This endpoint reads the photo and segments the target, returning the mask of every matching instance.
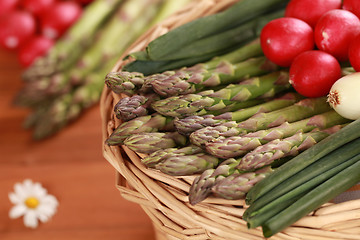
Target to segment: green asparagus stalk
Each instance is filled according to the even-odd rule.
[[[211,192],[214,196],[226,199],[235,200],[239,199],[243,199],[246,195],[246,194],[254,185],[262,180],[274,170],[269,166],[252,172],[236,173],[232,174],[218,182],[211,188]]]
[[[331,135],[303,153],[295,157],[290,161],[278,168],[279,169],[269,176],[266,182],[257,185],[247,195],[246,200],[250,205],[261,200],[259,199],[266,200],[271,199],[274,195],[280,193],[285,188],[297,186],[323,171],[332,164],[338,165],[340,161],[345,158],[350,158],[358,153],[360,121],[359,120],[355,120],[337,132]],[[282,184],[286,179],[290,179],[293,175],[297,174],[310,165],[311,165],[311,171],[305,171],[307,174],[293,180],[286,184]],[[280,185],[283,187],[272,193],[271,190],[276,188]],[[322,166],[322,161],[326,161],[326,166]],[[262,198],[266,195],[267,193],[267,198]]]
[[[246,103],[247,100],[258,98],[265,98],[274,96],[275,94],[285,90],[290,87],[288,80],[288,75],[284,72],[276,72],[259,77],[255,77],[244,81],[239,84],[231,84],[217,91],[208,91],[204,97],[201,93],[195,94],[188,94],[179,96],[169,97],[165,99],[154,102],[152,105],[155,111],[167,116],[178,117],[184,117],[192,115],[202,115],[209,114],[209,111],[219,111],[219,113],[223,113],[234,110],[233,106],[239,106],[239,103]],[[241,107],[249,107],[249,105],[245,104]]]
[[[185,146],[187,143],[187,138],[177,132],[147,132],[141,133],[134,134],[128,137],[124,140],[123,144],[132,150],[141,153],[145,153],[149,154],[161,149],[165,149]]]
[[[79,82],[75,85],[63,84],[62,78],[67,79],[69,70],[65,70],[58,74],[54,74],[51,76],[34,81],[27,82],[28,86],[25,91],[21,92],[17,99],[21,99],[22,105],[32,107],[36,113],[31,115],[27,121],[28,126],[36,126],[35,133],[37,139],[46,137],[58,131],[70,121],[75,119],[87,108],[98,102],[103,86],[103,81],[104,77],[110,70],[118,60],[118,56],[113,56],[109,55],[104,56],[102,63],[97,66],[85,75],[80,84]],[[147,11],[147,14],[138,19],[129,27],[126,35],[120,40],[125,43],[128,44],[144,30],[143,26],[148,26],[149,22],[148,15],[154,14],[154,11]],[[170,13],[163,10],[169,9],[160,9],[159,15],[163,16]],[[63,105],[63,107],[55,107],[55,105]],[[58,108],[65,110],[63,111],[55,110]],[[119,44],[115,47],[119,47],[124,44]],[[46,109],[44,109],[43,105],[47,105]],[[44,110],[36,110],[41,107]],[[158,6],[154,1],[154,6]],[[47,119],[47,121],[42,121],[42,119]],[[50,112],[56,112],[51,115]],[[61,111],[63,114],[59,117]],[[52,116],[58,120],[52,119]],[[54,78],[52,82],[50,78]],[[97,49],[100,51],[103,49]],[[66,97],[62,96],[69,95]],[[63,102],[62,104],[58,102]],[[117,7],[121,8],[122,6]]]
[[[169,157],[176,155],[180,156],[194,154],[198,153],[203,152],[203,150],[197,146],[190,144],[190,145],[180,148],[173,148],[161,149],[149,154],[148,156],[144,157],[141,159],[142,163],[148,167],[153,168],[159,163],[160,163]]]
[[[122,72],[111,72],[106,75],[105,79],[105,83],[109,89],[110,89],[114,92],[119,94],[124,93],[130,95],[136,94],[140,88],[142,88],[145,84],[151,88],[147,83],[147,80],[142,73],[121,71]]]
[[[135,118],[127,122],[120,124],[108,138],[106,141],[106,144],[111,145],[118,145],[122,144],[125,139],[133,134],[154,132],[161,131],[170,131],[174,129],[173,118],[160,115],[155,113],[151,115],[143,116]]]
[[[122,120],[124,121],[128,121],[137,117],[148,115],[150,114],[151,110],[151,103],[157,100],[159,100],[159,96],[155,94],[148,94],[144,95],[134,95],[130,97],[125,97],[120,100],[119,101],[115,106],[114,108],[114,112],[117,118]]]
[[[35,80],[45,76],[49,76],[56,72],[59,72],[72,66],[78,58],[88,46],[90,46],[96,35],[95,34],[114,12],[119,8],[123,1],[121,0],[113,0],[107,1],[97,0],[87,6],[79,20],[75,23],[63,37],[57,41],[55,45],[44,57],[38,58],[23,74],[23,78],[26,80]]]
[[[193,182],[189,196],[191,204],[195,204],[203,200],[210,195],[213,189],[224,179],[231,179],[236,177],[229,177],[233,175],[237,176],[249,171],[256,171],[265,166],[277,167],[290,159],[295,155],[315,144],[312,140],[320,141],[330,134],[332,134],[337,131],[342,127],[338,125],[325,130],[319,130],[308,133],[306,137],[300,143],[296,141],[291,142],[301,147],[295,151],[292,150],[294,145],[284,148],[280,148],[286,153],[284,154],[274,154],[271,160],[265,163],[261,162],[265,159],[260,158],[254,159],[253,167],[248,166],[249,164],[246,159],[247,155],[239,158],[230,158],[224,161],[215,169],[206,171]],[[290,139],[285,139],[279,141],[275,140],[272,144],[270,151],[274,148],[278,148],[284,142],[288,141]],[[256,148],[248,153],[250,155],[262,152],[262,149],[266,148],[265,145]],[[231,189],[232,187],[236,188],[236,186],[225,186],[225,180],[223,187]],[[239,199],[244,196],[240,191]],[[231,193],[227,191],[228,199]],[[310,144],[308,138],[312,137]],[[235,200],[236,193],[232,196]],[[299,132],[295,135],[298,136]],[[291,155],[287,154],[291,152]]]
[[[264,113],[268,113],[270,112],[288,107],[294,104],[299,101],[304,99],[304,97],[294,92],[290,92],[264,103],[252,107],[246,108],[231,112],[229,112],[216,116],[215,115],[215,119],[220,120],[220,119],[240,122],[248,119],[256,114]]]
[[[111,72],[105,80],[106,84],[116,93],[123,93],[131,95],[140,92],[148,92],[152,88],[149,83],[155,79],[158,81],[165,80],[169,77],[175,76],[186,76],[191,75],[193,80],[197,75],[213,70],[220,69],[222,65],[228,65],[225,63],[232,63],[234,64],[252,58],[259,57],[263,55],[259,39],[255,40],[238,49],[233,51],[228,54],[216,57],[208,61],[203,63],[199,63],[194,66],[188,67],[183,67],[180,69],[171,71],[167,71],[160,73],[153,74],[145,77],[143,73],[135,72],[128,72],[123,70],[119,72]],[[225,70],[220,70],[223,72]]]
[[[35,93],[37,95],[48,97],[54,95],[56,96],[68,92],[76,86],[83,85],[87,74],[94,71],[110,61],[114,64],[124,49],[146,28],[149,21],[155,14],[155,11],[158,7],[156,2],[148,3],[149,0],[132,0],[130,1],[126,1],[112,16],[104,25],[93,44],[86,49],[71,67],[60,72],[58,72],[49,77],[49,83],[40,85]],[[34,84],[38,82],[37,80]]]
[[[190,204],[194,205],[202,201],[208,197],[211,193],[211,188],[223,179],[233,174],[237,171],[236,167],[239,163],[239,159],[230,158],[224,161],[218,166],[214,169],[210,169],[206,170],[200,175],[195,178],[190,188],[189,193],[189,200]]]
[[[206,143],[206,151],[215,156],[222,158],[228,158],[242,156],[258,147],[275,139],[281,139],[292,136],[298,132],[302,132],[305,133],[313,130],[317,128],[324,129],[340,124],[348,123],[350,120],[341,117],[338,113],[333,110],[331,111],[298,121],[291,123],[284,123],[277,127],[267,129],[249,133],[241,136],[234,136],[223,139],[214,140]]]
[[[65,81],[62,85],[71,84],[71,83],[80,84],[88,72],[99,66],[108,59],[111,59],[119,56],[128,45],[146,29],[150,26],[149,23],[156,16],[157,12],[160,8],[162,1],[158,0],[133,0],[129,1],[126,1],[115,15],[103,30],[105,32],[96,41],[93,45],[77,62],[76,67],[71,69],[69,72],[69,78],[70,82]]]
[[[174,176],[183,176],[196,174],[201,173],[206,170],[215,168],[219,163],[219,158],[210,155],[203,152],[198,153],[185,155],[172,155],[166,158],[155,166],[155,168],[166,174]]]
[[[193,116],[189,116],[185,118],[179,119],[175,119],[174,123],[177,131],[184,135],[189,136],[193,132],[206,127],[211,127],[230,121],[242,121],[247,119],[257,113],[264,112],[269,112],[289,106],[293,104],[302,98],[301,95],[294,93],[287,93],[282,96],[266,102],[250,107],[237,110],[230,112],[224,113],[216,116],[211,114],[199,116],[197,115]]]
[[[253,99],[246,101],[241,102],[237,101],[222,100],[222,99],[203,96],[200,94],[187,94],[180,97],[170,97],[170,98],[157,101],[152,104],[152,108],[157,112],[165,116],[181,118],[193,115],[199,115],[212,114],[217,115],[222,113],[256,105],[264,101],[260,99]]]
[[[204,146],[206,142],[225,137],[238,136],[251,132],[261,130],[278,126],[286,122],[290,123],[293,122],[332,110],[324,97],[319,98],[306,98],[290,106],[266,113],[262,112],[254,115],[246,120],[239,123],[234,121],[230,121],[213,127],[205,127],[194,132],[190,135],[190,139],[193,144],[200,146]]]
[[[57,98],[50,102],[47,108],[41,111],[41,114],[37,115],[33,120],[34,131],[33,133],[34,139],[40,140],[49,137],[59,131],[69,123],[78,118],[82,112],[96,104],[99,101],[103,85],[101,81],[98,81],[102,78],[96,73],[87,76],[87,84],[72,90],[72,91]],[[40,108],[40,106],[36,109]]]
[[[173,71],[174,75],[164,79],[160,78],[150,82],[152,89],[162,97],[166,97],[194,93],[203,90],[208,87],[213,87],[226,84],[240,82],[245,79],[274,71],[279,69],[279,67],[272,63],[265,57],[259,57],[257,58],[252,58],[236,64],[232,64],[228,62],[222,62],[213,70],[204,71],[203,69],[189,73],[183,70]]]
[[[297,155],[307,149],[308,149],[325,138],[341,129],[345,125],[336,125],[325,130],[315,129],[308,133],[299,132],[289,137],[282,139],[275,139],[254,149],[243,156],[242,159],[237,167],[237,169],[244,171],[251,171],[265,166],[271,164],[278,159],[288,157],[292,157]]]
[[[230,158],[224,161],[214,170],[209,175],[209,171],[205,173],[193,182],[190,193],[190,198],[193,205],[205,199],[216,187],[223,179],[227,179],[219,189],[223,187],[231,189],[237,186],[226,186],[225,182],[236,177],[229,177],[233,175],[240,176],[245,172],[256,171],[266,166],[277,167],[290,159],[294,156],[316,144],[321,141],[326,137],[336,132],[345,125],[336,125],[336,126],[323,130],[317,130],[306,134],[298,133],[291,137],[281,140],[275,140],[262,146],[256,148],[252,151],[248,152],[244,157],[236,158]],[[233,199],[243,198],[245,196],[240,192],[238,198],[235,197],[237,193],[232,193]],[[228,198],[231,196],[231,192],[227,192]],[[270,157],[266,155],[270,152]],[[252,158],[255,154],[256,158]]]
[[[52,102],[50,106],[40,115],[42,116],[38,116],[34,127],[33,138],[37,140],[43,139],[51,135],[59,130],[65,126],[67,121],[63,119],[67,119],[66,114],[67,116],[68,107],[72,100],[72,93],[68,93],[60,98],[56,99],[56,101]]]
[[[39,140],[51,136],[63,128],[70,122],[76,119],[87,109],[93,106],[99,101],[103,87],[103,83],[102,80],[107,71],[112,67],[114,63],[108,60],[107,64],[86,76],[86,83],[73,89],[69,92],[62,95],[56,98],[46,100],[44,104],[37,104],[35,107],[35,112],[40,112],[41,114],[30,115],[31,121],[34,128],[34,138]],[[47,105],[46,109],[41,110],[43,105]]]

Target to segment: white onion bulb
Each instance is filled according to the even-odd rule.
[[[343,117],[348,119],[355,120],[360,118],[360,72],[356,72],[345,76],[336,81],[333,85],[328,95],[328,101],[330,105],[337,113]]]

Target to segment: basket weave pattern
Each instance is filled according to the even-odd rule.
[[[103,144],[103,154],[107,161],[115,168],[117,175],[117,185],[122,197],[140,205],[152,221],[155,228],[157,240],[188,239],[198,240],[203,239],[220,239],[224,240],[235,239],[254,240],[263,238],[261,228],[247,230],[246,222],[241,217],[247,206],[243,200],[234,201],[214,198],[210,197],[194,206],[190,205],[188,199],[188,191],[195,176],[176,177],[170,176],[155,170],[146,168],[141,162],[142,154],[135,153],[124,146],[109,146]],[[337,204],[328,203],[271,238],[272,239],[306,239],[313,240],[322,239],[326,240],[337,239],[360,239],[360,199]],[[132,52],[143,50],[150,41],[176,27],[197,18],[218,12],[232,5],[237,0],[201,0],[195,1],[160,24],[156,25],[130,46],[112,70],[117,71],[127,63],[122,60],[124,56]],[[120,123],[113,113],[114,106],[123,96],[114,93],[105,87],[103,91],[100,104],[102,121],[103,143],[113,131]]]

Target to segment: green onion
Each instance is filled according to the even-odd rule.
[[[226,10],[222,12],[197,19],[172,30],[166,34],[165,34],[150,42],[146,49],[150,59],[157,60],[170,60],[169,57],[172,53],[180,51],[184,47],[200,39],[208,37],[225,31],[240,25],[250,20],[280,8],[289,1],[287,0],[242,0]]]
[[[264,237],[269,237],[284,229],[320,206],[325,203],[329,201],[341,193],[347,190],[356,184],[360,181],[360,161],[358,160],[357,162],[351,165],[317,187],[312,190],[292,204],[287,208],[276,215],[270,219],[262,225],[263,233]]]
[[[278,198],[285,194],[302,185],[303,184],[307,184],[308,181],[313,181],[312,179],[322,175],[327,171],[330,171],[334,168],[341,164],[346,160],[352,158],[360,153],[360,138],[359,138],[337,149],[313,163],[301,171],[291,176],[280,183],[271,190],[263,195],[251,204],[244,214],[243,218],[246,219],[252,215],[259,209],[274,201],[278,201]],[[306,151],[304,151],[302,156],[305,155]],[[280,169],[281,167],[277,168]]]
[[[261,208],[252,212],[247,220],[249,228],[254,228],[264,224],[266,221],[286,208],[295,202],[308,192],[334,176],[348,167],[356,163],[360,160],[360,154],[357,155],[349,159],[344,161],[337,166],[329,169],[329,170],[322,173],[308,181],[305,182],[297,187],[294,188],[285,194],[268,203],[268,204]],[[316,167],[312,165],[302,171],[301,173],[311,173]],[[298,174],[293,176],[302,179],[302,178]],[[360,139],[357,140],[358,145],[360,144]],[[290,180],[284,183],[291,182],[291,178]],[[331,158],[326,160],[331,161]],[[360,145],[356,147],[359,149]]]

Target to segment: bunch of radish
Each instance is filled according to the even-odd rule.
[[[36,58],[45,54],[53,45],[56,40],[61,37],[72,24],[79,18],[82,13],[84,6],[92,1],[92,0],[31,0],[0,0],[0,46],[11,51],[15,51],[18,57],[20,64],[25,67],[29,66]]]
[[[317,97],[329,95],[329,104],[340,114],[345,117],[352,119],[360,118],[360,108],[350,106],[349,102],[356,105],[360,102],[360,94],[355,91],[360,90],[360,73],[356,73],[345,79],[354,78],[358,81],[351,81],[352,88],[344,87],[342,76],[342,66],[347,64],[352,67],[355,71],[360,72],[360,1],[356,0],[291,0],[286,7],[285,14],[283,18],[276,19],[268,23],[263,29],[260,36],[261,44],[265,56],[280,66],[289,68],[290,82],[297,92],[307,97]],[[341,84],[333,84],[341,79]],[[348,89],[356,89],[351,92]],[[347,109],[344,111],[339,109]]]

